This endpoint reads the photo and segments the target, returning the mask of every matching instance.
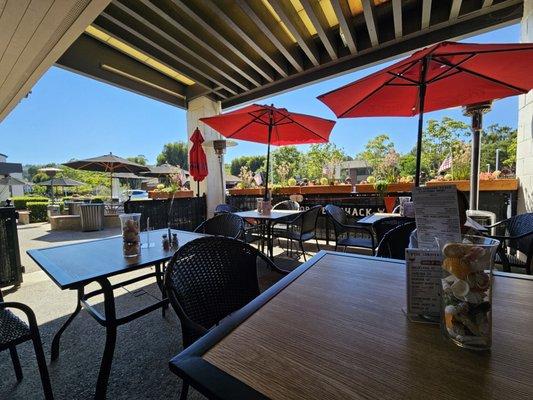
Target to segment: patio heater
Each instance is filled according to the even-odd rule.
[[[206,144],[208,145],[206,146],[213,147],[216,155],[217,155],[219,163],[220,179],[223,199],[225,202],[225,191],[223,175],[224,171],[223,161],[223,157],[226,152],[226,148],[233,147],[237,145],[237,143],[233,141],[229,141],[222,139],[214,140]]]
[[[471,163],[470,186],[470,191],[469,206],[470,210],[478,210],[479,196],[479,180],[480,158],[480,143],[482,127],[482,118],[484,114],[491,110],[492,101],[488,101],[486,102],[478,103],[466,106],[462,109],[465,116],[470,116],[472,121],[471,126],[472,133],[471,150]]]

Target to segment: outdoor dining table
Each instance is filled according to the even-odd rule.
[[[491,352],[475,352],[462,349],[443,338],[438,325],[410,322],[401,310],[406,302],[406,281],[404,261],[341,253],[321,251],[243,308],[228,317],[204,336],[170,361],[170,369],[210,399],[366,399],[477,399],[532,399],[533,333],[533,280],[510,275],[495,277],[493,304],[493,344]]]
[[[358,220],[357,219],[357,224],[364,225],[371,225],[378,220],[390,217],[398,217],[402,216],[400,214],[390,213],[375,213],[366,216]]]
[[[244,219],[249,219],[254,220],[261,224],[265,226],[265,233],[267,244],[267,255],[273,260],[273,247],[272,228],[273,224],[279,222],[289,216],[293,216],[295,217],[299,214],[306,210],[272,210],[268,213],[260,213],[256,210],[249,211],[245,211],[235,212],[234,214]]]
[[[53,338],[51,349],[52,362],[58,358],[59,352],[60,337],[83,307],[98,323],[106,328],[106,341],[97,382],[95,398],[105,398],[113,357],[118,327],[159,308],[163,308],[163,314],[169,303],[163,288],[162,264],[172,257],[177,248],[163,249],[160,240],[161,236],[167,233],[166,229],[149,231],[150,244],[148,243],[146,231],[141,233],[141,241],[145,241],[139,256],[127,258],[123,256],[123,240],[121,235],[74,244],[28,250],[27,253],[54,282],[62,290],[77,290],[77,303],[75,311],[66,321]],[[114,292],[117,288],[154,277],[162,294],[162,299],[151,304],[126,316],[117,317]],[[112,284],[108,278],[154,266],[156,271]],[[172,229],[172,233],[177,233],[180,246],[190,241],[206,235]],[[104,296],[104,315],[88,302],[89,299],[100,294]],[[102,288],[85,294],[85,287],[94,281]]]

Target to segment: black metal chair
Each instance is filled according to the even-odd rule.
[[[5,302],[0,291],[0,351],[9,349],[17,380],[19,383],[23,378],[23,374],[16,348],[18,344],[31,340],[33,344],[36,356],[44,394],[47,400],[53,400],[53,393],[49,377],[48,370],[36,319],[35,315],[29,306],[16,302]],[[9,308],[21,310],[27,316],[28,322],[27,324],[10,311]]]
[[[320,213],[323,206],[317,205],[304,212],[299,214],[294,220],[290,222],[289,228],[285,231],[281,231],[278,233],[278,237],[288,239],[292,244],[292,241],[297,241],[302,252],[306,262],[306,255],[303,242],[310,240],[315,239],[318,251],[320,247],[316,238],[316,227],[319,213]]]
[[[393,258],[394,259],[405,260],[405,249],[409,247],[410,236],[416,227],[415,222],[408,222],[397,226],[388,231],[383,237],[378,246],[376,253],[377,257]]]
[[[228,204],[220,204],[218,205],[217,205],[214,211],[215,216],[216,215],[224,213],[233,213],[241,211],[238,208]]]
[[[181,247],[175,254],[166,269],[164,281],[165,287],[170,303],[180,319],[184,348],[188,347],[226,317],[244,306],[260,294],[257,269],[259,261],[264,263],[274,271],[284,275],[289,272],[277,268],[274,263],[258,250],[241,241],[219,237],[205,237],[190,242]],[[184,381],[180,399],[186,399],[189,385]]]
[[[388,217],[380,219],[376,221],[372,224],[372,229],[375,235],[375,239],[376,243],[380,243],[386,233],[391,230],[398,226],[402,225],[409,222],[414,222],[414,219],[400,216]]]
[[[350,224],[348,220],[348,217],[343,209],[334,205],[329,204],[325,206],[326,214],[333,224],[335,237],[335,250],[336,252],[339,246],[344,246],[344,252],[348,247],[370,248],[374,256],[375,244],[372,230],[356,223]],[[354,234],[354,236],[350,236],[350,232]]]
[[[244,220],[240,217],[234,214],[228,213],[222,213],[207,220],[200,224],[193,232],[209,234],[216,236],[223,236],[235,239],[243,239],[244,235]]]
[[[526,213],[520,214],[487,227],[488,229],[496,227],[499,232],[505,232],[501,235],[492,235],[486,234],[486,236],[496,239],[500,241],[500,246],[497,252],[495,262],[503,265],[504,272],[511,272],[510,267],[523,268],[529,276],[531,273],[531,268],[533,260],[533,213]],[[519,251],[525,255],[526,260],[521,260],[515,252]]]
[[[279,202],[272,207],[273,210],[296,210],[296,211],[300,210],[300,206],[298,202],[291,200],[287,200]]]
[[[273,237],[278,237],[278,245],[280,245],[279,238],[279,231],[285,231],[289,229],[289,225],[298,217],[296,216],[292,215],[277,220],[276,224],[273,225],[272,229],[272,233]],[[285,210],[300,211],[300,205],[298,202],[291,200],[286,200],[278,203],[273,206],[271,210]]]

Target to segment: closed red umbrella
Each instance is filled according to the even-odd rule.
[[[533,88],[533,74],[531,70],[533,63],[533,44],[475,44],[443,42],[419,51],[406,59],[357,81],[318,97],[323,102],[340,118],[376,116],[419,116],[417,150],[416,186],[419,184],[421,148],[424,112],[485,102],[495,99],[526,93]]]
[[[190,150],[189,155],[189,175],[197,182],[198,186],[197,196],[200,196],[199,189],[199,183],[204,180],[208,173],[208,169],[206,155],[201,144],[205,141],[199,129],[197,127],[190,139],[192,141],[193,145]]]
[[[268,181],[270,150],[270,145],[288,145],[318,143],[328,142],[331,131],[336,122],[309,115],[290,112],[283,108],[277,108],[272,106],[254,104],[237,110],[217,116],[201,118],[202,121],[226,137],[267,144],[267,165],[265,191],[265,200],[268,195]]]

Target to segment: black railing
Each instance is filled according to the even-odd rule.
[[[346,213],[356,220],[365,216],[378,212],[386,212],[386,208],[382,197],[374,193],[353,193],[349,194],[309,194],[303,195],[303,200],[299,203],[305,210],[316,205],[321,205],[334,204],[344,209]],[[485,191],[480,193],[479,209],[494,212],[498,221],[503,220],[511,216],[516,214],[516,192],[512,191]],[[257,196],[227,196],[227,203],[243,211],[255,209]],[[326,240],[334,240],[333,229],[328,222],[324,213],[319,216],[317,224],[317,235],[319,239]],[[281,201],[289,199],[289,196],[278,196],[274,195],[272,201],[273,205]],[[387,195],[395,197],[410,195],[410,193],[391,193]]]
[[[22,272],[23,268],[21,263],[16,221],[18,216],[14,207],[0,207],[0,287],[11,286],[11,285],[18,286],[22,283]]]
[[[177,229],[192,231],[202,222],[206,219],[206,199],[203,195],[202,197],[182,198],[175,198],[173,204],[171,213],[168,212],[172,200],[132,200],[124,203],[124,209],[126,213],[141,213],[141,229],[146,231],[147,223],[147,219],[150,218],[150,229],[167,228],[170,213],[171,227]]]

